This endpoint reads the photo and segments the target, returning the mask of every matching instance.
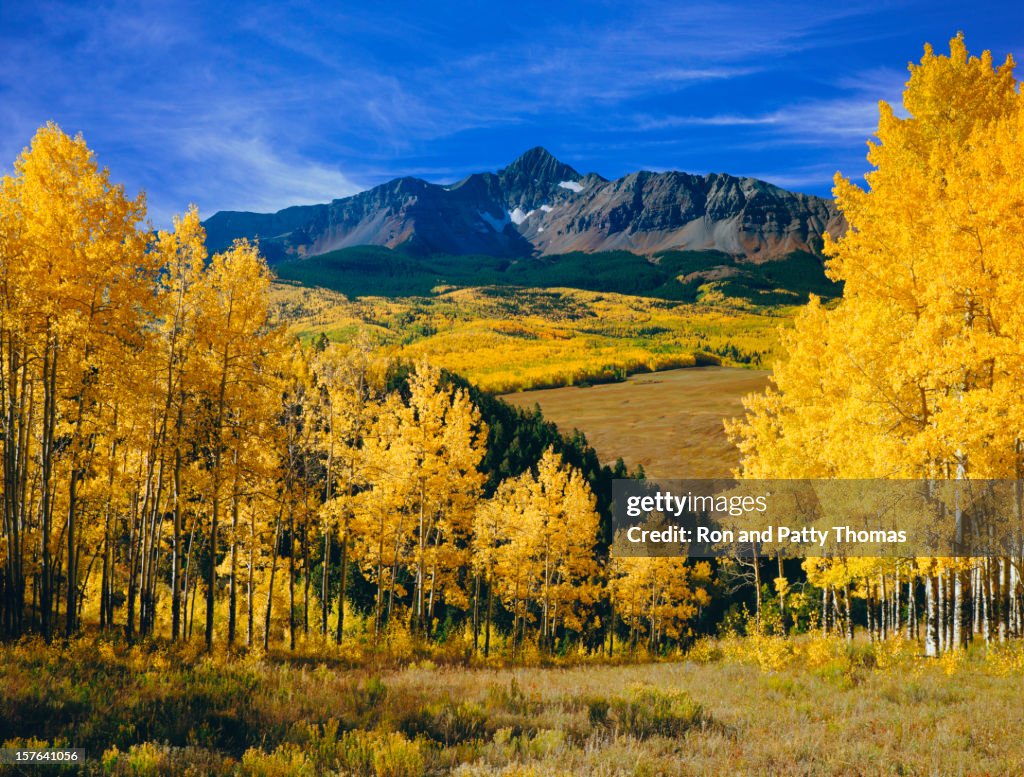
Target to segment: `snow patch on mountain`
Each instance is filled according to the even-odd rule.
[[[499,219],[495,217],[491,214],[480,210],[479,215],[496,233],[502,233],[505,227],[509,222],[507,217]]]
[[[573,181],[562,181],[557,185],[560,187],[578,193],[582,191],[583,187],[580,183]]]
[[[528,219],[536,210],[531,210],[525,213],[518,205],[509,215],[511,222],[518,226]]]

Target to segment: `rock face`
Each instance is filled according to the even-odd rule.
[[[219,212],[205,222],[211,250],[223,250],[237,237],[258,238],[265,254],[273,261],[320,254],[355,245],[379,245],[426,254],[481,254],[510,257],[583,251],[627,250],[645,255],[668,250],[718,250],[755,261],[771,259],[795,251],[818,252],[823,233],[841,234],[846,226],[831,200],[786,191],[760,180],[717,174],[698,176],[675,172],[636,172],[611,182],[593,173],[583,176],[538,146],[496,173],[477,173],[446,187],[406,176],[329,204],[293,207],[271,214]]]

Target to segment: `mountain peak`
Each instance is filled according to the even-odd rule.
[[[478,173],[450,186],[409,178],[400,178],[330,204],[287,209],[276,214],[217,214],[207,222],[210,249],[219,251],[237,237],[262,238],[261,248],[276,259],[315,255],[350,246],[381,245],[438,254],[507,256],[550,255],[581,251],[627,250],[650,255],[669,250],[715,250],[759,260],[781,256],[793,251],[815,252],[825,231],[840,235],[846,226],[831,200],[790,193],[762,182],[723,175],[698,176],[677,172],[636,172],[610,182],[591,172],[585,177],[538,145],[495,173]]]
[[[536,146],[523,153],[508,166],[498,171],[498,175],[504,179],[523,178],[536,182],[557,183],[568,180],[575,181],[581,177],[579,173],[570,166],[561,162],[546,149],[540,146]]]
[[[527,166],[539,163],[545,163],[551,161],[558,163],[560,162],[545,147],[537,145],[527,150],[518,156],[509,166]]]
[[[528,212],[552,201],[560,193],[565,194],[558,186],[563,183],[574,183],[580,180],[581,176],[576,170],[560,161],[542,147],[538,146],[525,152],[509,165],[498,171],[497,176],[505,196],[505,204],[510,212],[516,208],[521,208],[524,212]]]

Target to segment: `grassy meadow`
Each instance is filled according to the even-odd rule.
[[[743,413],[741,400],[746,394],[762,391],[767,382],[768,372],[761,370],[709,366],[630,376],[625,382],[587,387],[568,387],[507,394],[501,397],[508,403],[527,409],[539,405],[545,417],[566,431],[579,428],[604,462],[621,458],[631,470],[641,465],[647,475],[653,477],[702,479],[729,476],[739,463],[738,450],[724,437],[722,419],[739,416]]]
[[[0,739],[12,746],[56,744],[86,749],[86,773],[120,775],[358,775],[394,777],[453,773],[463,775],[950,775],[1010,775],[1024,771],[1024,708],[1019,704],[1024,658],[1018,648],[950,655],[941,661],[920,661],[913,645],[897,640],[872,645],[819,638],[748,637],[697,642],[685,655],[633,664],[605,664],[590,658],[521,666],[471,664],[446,655],[366,655],[364,666],[304,648],[291,655],[210,656],[186,647],[126,646],[81,639],[64,647],[41,651],[32,641],[0,647]]]

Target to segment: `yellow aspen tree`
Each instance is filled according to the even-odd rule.
[[[79,544],[77,519],[89,439],[83,430],[95,402],[96,371],[104,350],[121,350],[139,338],[153,266],[146,252],[147,237],[139,226],[144,214],[144,196],[129,199],[98,164],[82,137],[71,138],[51,123],[37,131],[31,145],[15,161],[14,174],[3,179],[0,211],[4,305],[1,344],[5,372],[0,387],[5,407],[5,473],[5,529],[19,535],[28,521],[37,522],[41,530],[42,564],[39,597],[43,634],[49,638],[53,630],[54,584],[58,577],[54,543],[55,505],[60,501],[66,580],[66,633],[76,631]],[[39,416],[39,499],[37,516],[21,515],[24,502],[18,504],[22,478],[29,476],[26,454],[25,395],[37,383],[42,405]],[[9,568],[12,618],[21,629],[24,588],[20,571]],[[68,474],[59,498],[55,475],[57,429],[70,436],[65,458]],[[8,554],[8,566],[20,562],[23,545]]]
[[[959,36],[944,57],[927,46],[920,64],[912,65],[903,98],[905,118],[882,102],[876,141],[869,143],[867,190],[837,175],[834,195],[850,226],[843,238],[826,240],[829,276],[844,283],[843,299],[831,310],[815,302],[799,315],[768,394],[747,401],[747,418],[729,428],[743,455],[741,475],[753,477],[918,478],[929,480],[1020,478],[1022,457],[1021,396],[1024,380],[1018,345],[1024,320],[1020,305],[1024,251],[1015,235],[1020,225],[1021,99],[1011,59],[996,68],[989,53],[971,58]],[[957,648],[967,639],[964,616],[973,561],[919,560],[926,578],[928,652],[937,652],[939,643]],[[948,628],[949,640],[934,636]]]
[[[483,552],[479,561],[490,567],[491,585],[512,617],[511,641],[513,658],[523,641],[527,622],[535,617],[530,606],[537,592],[537,582],[542,573],[539,562],[538,541],[544,526],[544,517],[540,514],[535,496],[535,476],[528,470],[518,476],[503,481],[483,511],[477,524],[476,548],[478,553]],[[489,652],[489,622],[485,639],[485,653]]]
[[[596,575],[598,571],[595,555],[599,519],[596,509],[596,500],[581,472],[573,467],[566,465],[553,449],[548,449],[538,462],[534,496],[537,512],[542,517],[538,536],[542,570],[540,590],[541,620],[540,642],[542,649],[553,650],[559,625],[577,629],[581,626],[581,614],[597,599]]]
[[[363,451],[364,438],[370,432],[374,406],[380,399],[385,366],[380,359],[374,357],[368,343],[359,340],[346,350],[330,344],[314,357],[313,367],[320,392],[320,428],[317,444],[324,458],[324,500],[321,510],[324,545],[323,560],[321,629],[326,634],[329,608],[329,569],[331,565],[331,535],[337,536],[340,554],[335,641],[340,644],[343,636],[352,519],[355,511],[357,494],[368,487],[368,463]]]
[[[708,590],[711,579],[710,565],[706,562],[692,563],[683,558],[663,557],[623,557],[615,560],[609,582],[610,593],[619,616],[629,628],[629,644],[632,651],[637,651],[640,633],[647,633],[647,649],[652,653],[658,651],[665,639],[681,640],[687,633],[687,625],[711,599]]]
[[[170,459],[173,521],[171,540],[171,571],[172,611],[171,640],[177,640],[181,634],[184,489],[182,479],[185,466],[187,424],[192,414],[195,392],[189,383],[199,310],[196,289],[206,264],[205,232],[200,224],[198,210],[193,206],[181,217],[174,218],[174,231],[158,233],[155,249],[162,267],[158,291],[158,306],[159,326],[156,337],[156,344],[161,356],[159,377],[163,396],[163,410],[160,426],[161,447],[165,448]]]
[[[503,569],[502,578],[514,577],[511,587],[513,594],[513,612],[517,609],[519,589],[526,590],[526,579],[515,576],[527,570],[518,562],[525,561],[525,555],[509,555],[513,551],[525,550],[528,545],[519,545],[514,549],[502,550],[502,546],[511,543],[513,538],[523,538],[519,531],[527,528],[521,520],[528,513],[530,494],[523,477],[502,481],[491,498],[478,503],[473,520],[471,549],[474,574],[477,582],[474,600],[479,598],[481,581],[487,590],[487,600],[484,617],[484,654],[487,658],[490,653],[494,598],[498,570]],[[479,601],[474,601],[474,649],[478,648],[479,630]]]
[[[409,513],[408,495],[415,490],[412,449],[404,443],[398,418],[405,408],[403,401],[395,391],[373,406],[373,416],[363,444],[363,453],[367,480],[371,486],[354,497],[351,521],[353,552],[365,578],[376,587],[374,614],[374,634],[376,639],[394,609],[396,595],[400,601],[407,591],[398,576],[413,555],[413,535]]]
[[[493,576],[495,586],[504,605],[513,615],[513,652],[521,645],[529,622],[539,621],[538,642],[541,649],[553,650],[558,627],[580,628],[582,616],[599,594],[595,553],[599,520],[596,510],[596,500],[581,473],[564,462],[559,454],[549,447],[538,461],[536,474],[529,470],[501,484],[488,506],[478,513],[474,543],[478,567]]]
[[[266,386],[269,373],[267,362],[273,338],[267,294],[269,275],[265,263],[254,245],[239,240],[229,251],[213,256],[198,288],[202,317],[197,324],[196,345],[197,357],[203,360],[202,369],[205,380],[202,389],[202,439],[210,482],[208,501],[210,514],[209,539],[210,562],[207,575],[205,639],[208,647],[212,646],[214,634],[214,608],[217,583],[217,561],[220,550],[218,532],[225,502],[226,490],[230,488],[227,465],[238,442],[235,428],[240,410],[250,399],[253,393]]]
[[[436,601],[444,599],[456,606],[467,607],[463,576],[469,565],[468,548],[473,513],[484,479],[478,467],[483,458],[486,429],[465,390],[445,386],[439,370],[421,361],[409,377],[407,402],[392,394],[382,409],[368,452],[381,479],[374,482],[374,492],[381,491],[385,503],[397,506],[400,512],[395,529],[387,612],[391,612],[400,566],[412,577],[411,630],[428,634]]]

